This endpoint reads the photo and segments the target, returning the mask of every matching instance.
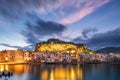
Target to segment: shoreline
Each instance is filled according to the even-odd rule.
[[[43,64],[69,64],[73,65],[82,64],[120,64],[120,63],[111,62],[105,63],[104,62],[98,63],[78,63],[74,64],[70,63],[37,63],[25,62],[9,62],[5,63],[0,63],[0,65],[12,65],[25,64],[29,64],[27,65],[32,64],[32,65]]]
[[[26,62],[6,62],[4,63],[0,63],[0,65],[7,65],[18,64],[26,64]]]

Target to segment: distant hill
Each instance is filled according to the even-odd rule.
[[[103,48],[101,49],[96,51],[96,52],[103,53],[120,53],[120,47],[105,47],[107,48]]]
[[[87,44],[80,44],[82,43],[76,44],[72,42],[68,42],[57,39],[51,38],[53,39],[49,39],[45,42],[41,42],[37,44],[36,45],[36,50],[35,48],[36,51],[45,52],[52,52],[59,53],[57,52],[62,53],[79,53],[83,52],[90,53],[91,52],[92,54],[92,50],[88,49],[86,45]]]

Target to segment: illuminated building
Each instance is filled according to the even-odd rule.
[[[24,54],[23,50],[19,49],[17,50],[5,50],[0,52],[0,62],[19,62],[24,61]]]

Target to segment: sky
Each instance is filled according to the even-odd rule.
[[[35,47],[36,43],[42,42],[47,40],[51,38],[55,38],[66,41],[70,41],[76,43],[83,43],[87,45],[87,47],[93,50],[97,50],[106,47],[120,47],[120,0],[0,0],[0,50],[11,49],[16,49],[20,48],[26,50],[26,49],[33,50]]]

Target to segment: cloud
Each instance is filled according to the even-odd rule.
[[[93,12],[99,8],[100,7],[109,2],[111,0],[88,0],[82,5],[84,6],[82,6],[76,11],[72,13],[66,17],[61,20],[60,19],[60,23],[65,24],[71,24],[76,22],[80,20],[89,14]]]
[[[18,20],[25,17],[26,13],[31,12],[36,12],[36,14],[38,13],[42,13],[40,14],[45,13],[46,13],[48,8],[49,7],[53,7],[52,4],[53,6],[56,2],[56,0],[34,0],[36,1],[32,0],[0,0],[0,16],[1,14],[0,18],[3,17],[1,18],[13,19]],[[46,5],[47,7],[47,8],[45,7]]]
[[[0,16],[1,14],[0,18],[4,18],[5,19],[14,21],[24,19],[26,18],[27,13],[36,13],[33,15],[40,15],[38,16],[44,15],[45,17],[47,13],[48,14],[52,16],[49,18],[53,18],[53,17],[57,18],[58,21],[60,21],[60,23],[65,24],[71,24],[78,21],[83,18],[89,14],[93,12],[103,5],[109,2],[111,0],[70,0],[72,1],[68,0],[0,0]]]
[[[17,48],[18,49],[22,47],[17,46],[10,46],[12,45],[2,43],[1,45],[0,43],[0,45],[13,48]]]
[[[95,50],[106,47],[120,47],[120,36],[119,31],[120,33],[120,28],[117,28],[117,29],[110,31],[102,33],[97,33],[93,35],[93,36],[86,39],[84,39],[84,38],[80,36],[72,40],[74,42],[76,42],[79,43],[77,42],[82,43],[86,43],[88,47],[94,50]],[[85,32],[88,31],[89,32],[87,29]],[[84,34],[83,35],[84,37]]]
[[[108,47],[120,47],[120,36],[119,31],[120,33],[120,28],[117,28],[117,29],[103,33],[99,33],[95,35],[89,40],[87,44],[88,44],[88,46],[94,49]]]
[[[71,41],[77,43],[83,43],[87,44],[88,47],[94,50],[96,50],[106,47],[120,47],[120,36],[119,31],[120,33],[120,27],[118,28],[107,32],[101,33],[100,33],[96,32],[97,30],[98,29],[94,28],[85,29],[81,32],[80,36],[73,39],[73,37]],[[47,31],[43,30],[48,33],[50,34],[41,34],[40,35],[39,30],[41,26],[40,27],[36,27],[36,26],[31,24],[31,28],[30,26],[26,26],[28,27],[24,30],[23,30],[21,34],[26,38],[26,40],[30,45],[22,47],[20,46],[13,46],[9,44],[7,44],[1,43],[0,45],[12,48],[19,49],[17,48],[25,50],[27,49],[28,50],[33,50],[35,48],[35,44],[42,41],[41,39],[46,36],[49,35],[53,35],[55,38],[54,34],[57,35],[57,34],[59,35],[67,28],[64,28],[61,30],[57,32],[59,33],[53,31],[55,30],[57,29],[53,29],[53,30],[52,34],[51,31],[49,33],[47,29],[45,30]],[[94,33],[95,31],[96,33],[94,34],[90,37],[87,36],[86,38],[86,35],[89,35],[90,33]],[[69,37],[64,36],[62,36],[60,37],[67,38],[71,39],[69,35]],[[41,24],[43,23],[45,24],[48,22],[43,21]],[[57,27],[59,24],[56,23]],[[36,21],[36,25],[38,25],[37,23]],[[62,27],[61,25],[60,27]],[[37,28],[38,30],[36,30]]]
[[[9,44],[1,43],[0,45],[3,46],[11,48],[18,49],[28,50],[32,50],[36,47],[32,45],[24,46],[25,47],[17,46],[13,46]]]
[[[79,43],[87,43],[87,40],[93,36],[98,30],[95,28],[86,28],[88,29],[84,29],[81,31],[82,32],[78,34],[81,35],[75,38],[71,40],[74,42]]]
[[[82,32],[83,37],[85,38],[89,38],[89,34],[92,33],[98,32],[97,31],[97,29],[95,28],[86,28],[88,29],[84,29]]]
[[[66,41],[70,41],[74,38],[76,38],[79,34],[80,33],[75,31],[74,33],[72,30],[68,29],[68,27],[60,34],[54,34],[54,38],[55,38]]]
[[[21,18],[22,15],[23,17],[27,14],[25,13],[31,12],[35,12],[37,14],[43,14],[52,13],[52,11],[53,11],[67,7],[67,8],[71,6],[73,6],[77,3],[75,2],[79,3],[82,1],[76,0],[71,0],[73,1],[65,0],[0,0],[0,13],[3,17],[16,19],[16,20]]]
[[[66,27],[60,24],[53,22],[48,22],[50,21],[47,22],[40,19],[39,19],[34,23],[35,22],[31,23],[27,22],[26,25],[27,26],[26,29],[21,32],[22,36],[23,35],[27,42],[28,43],[32,45],[34,45],[39,42],[41,42],[41,40],[42,40],[46,37],[50,37],[51,35],[51,37],[55,35],[60,35],[66,28]]]

